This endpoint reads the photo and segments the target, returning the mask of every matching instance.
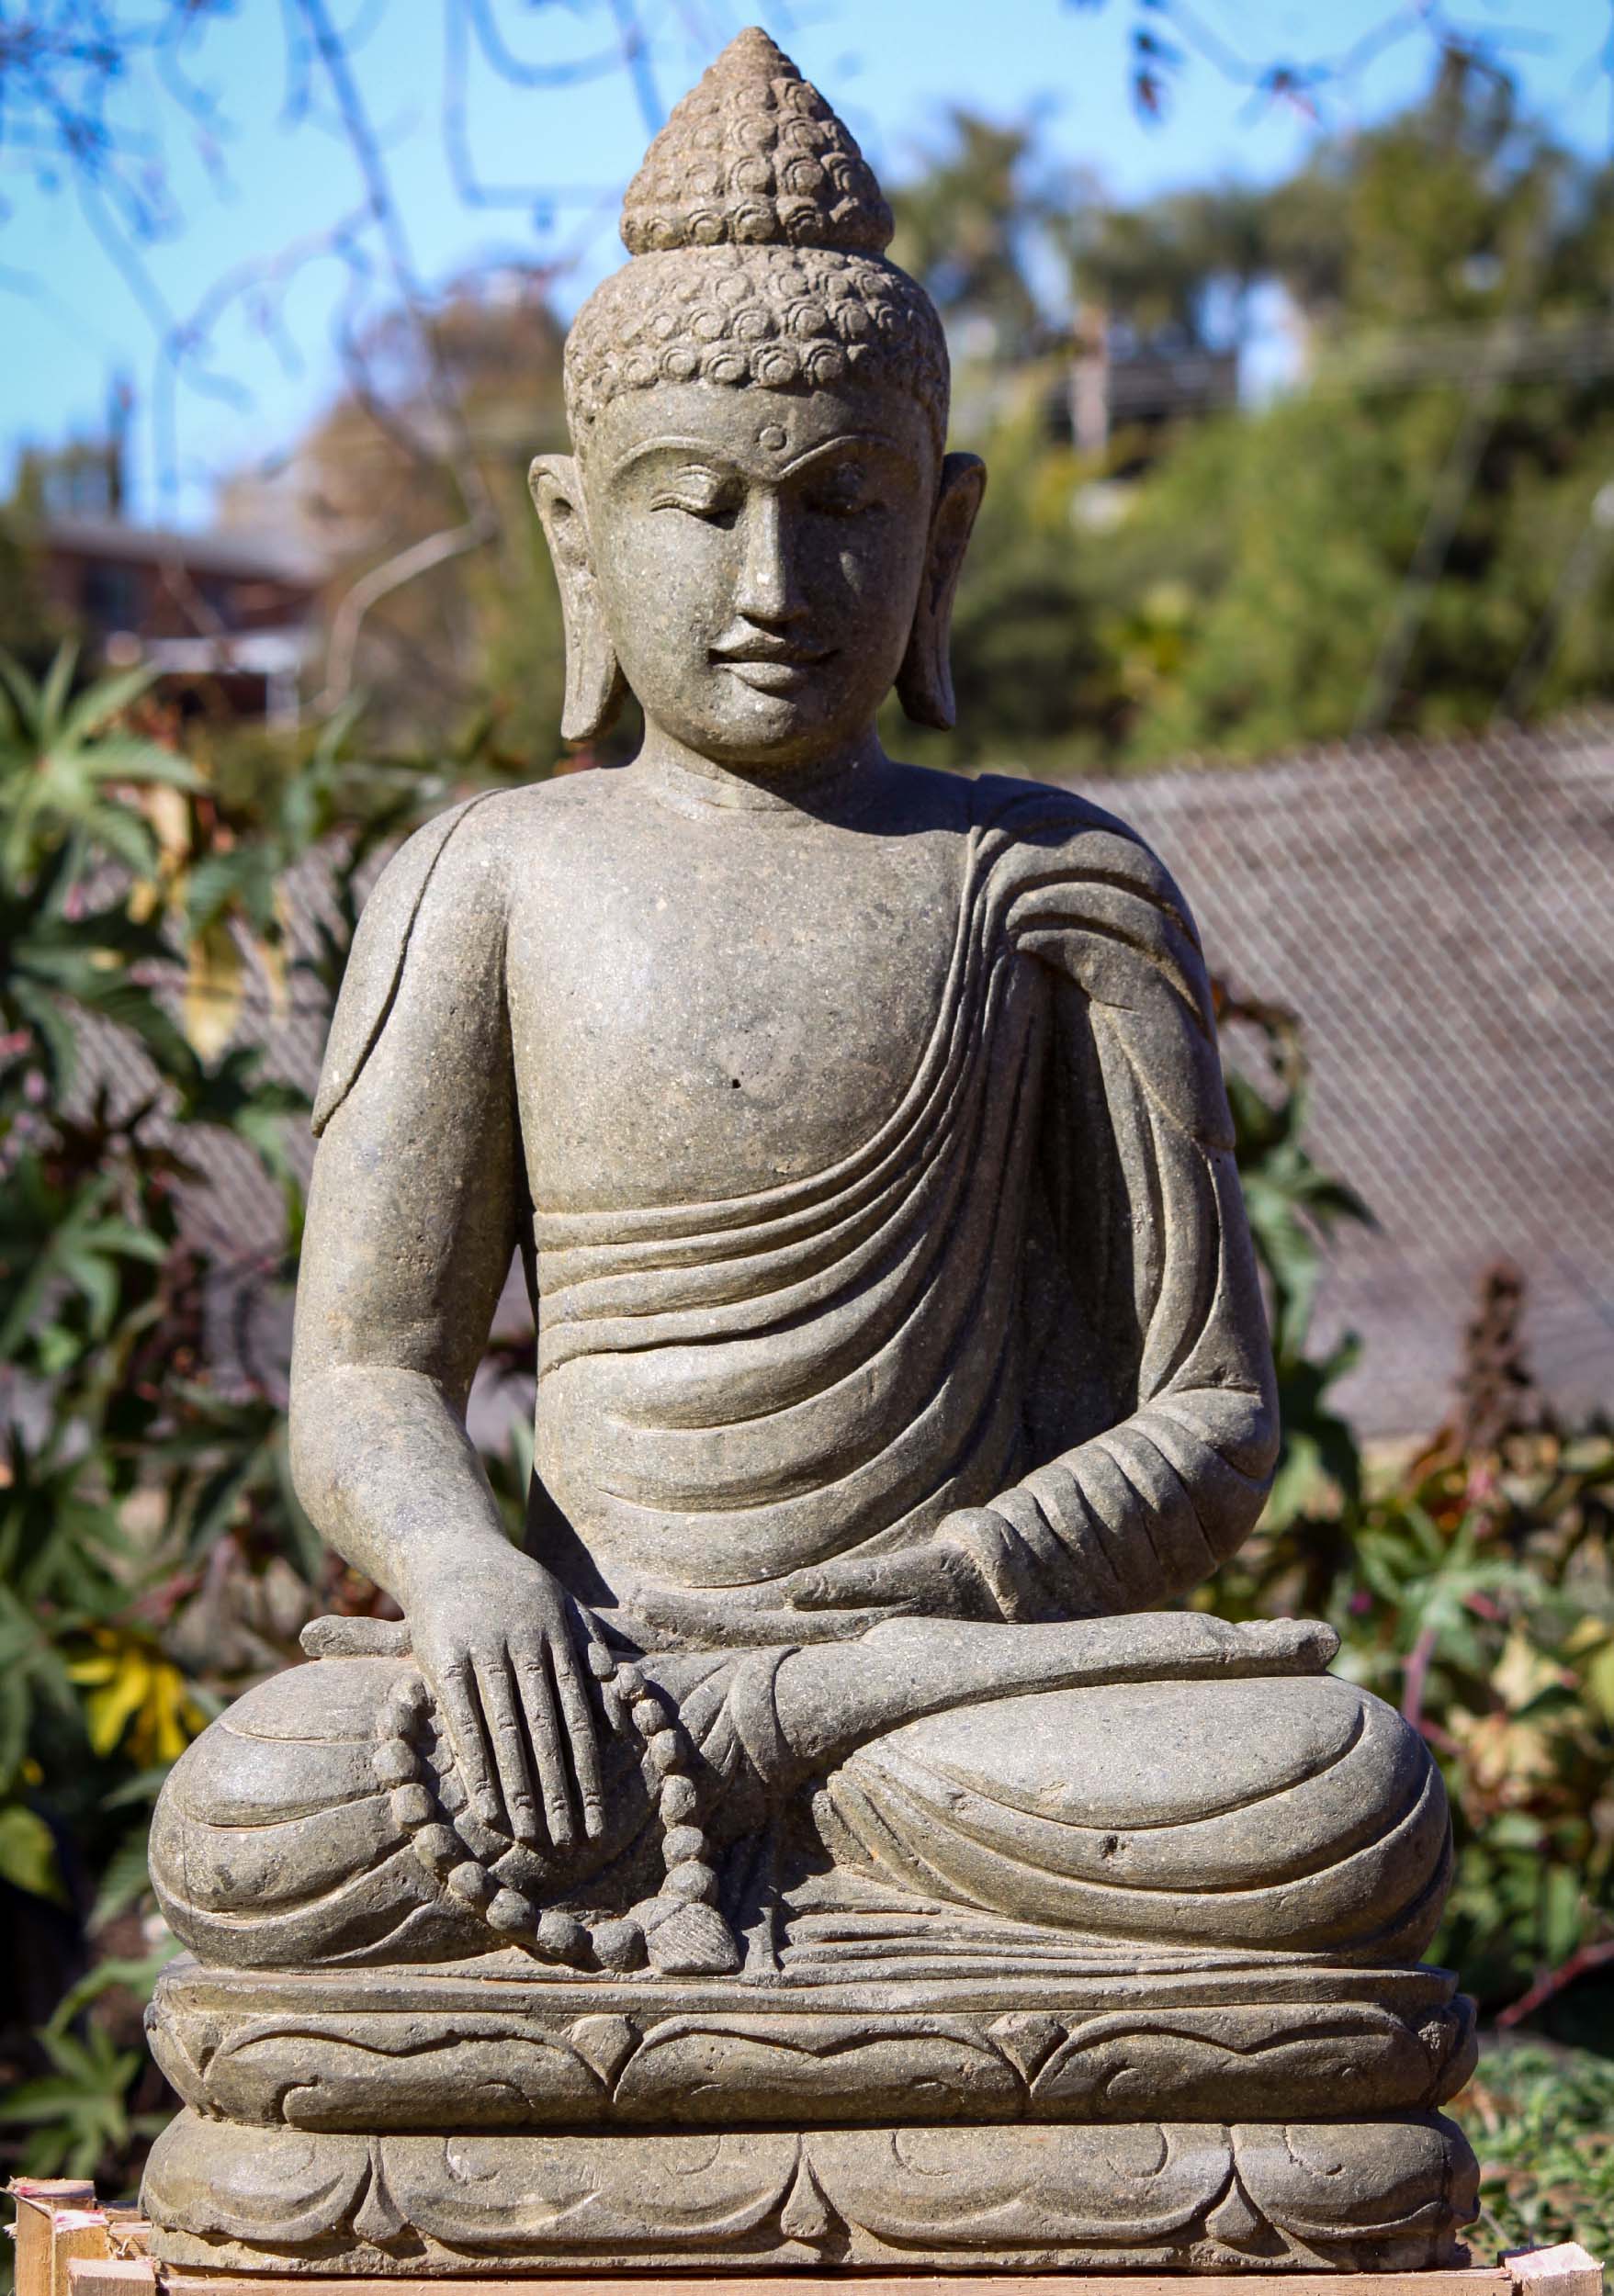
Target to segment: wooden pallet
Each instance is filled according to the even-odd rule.
[[[657,2296],[782,2296],[793,2284],[841,2284],[849,2296],[967,2296],[978,2287],[985,2296],[1604,2296],[1604,2267],[1574,2243],[1507,2256],[1495,2265],[1422,2272],[1364,2274],[1252,2269],[1243,2273],[1016,2274],[999,2270],[946,2274],[821,2270],[683,2274],[671,2272],[435,2277],[428,2281],[285,2273],[220,2274],[160,2265],[146,2253],[146,2227],[136,2210],[98,2206],[92,2184],[72,2180],[18,2180],[6,2189],[16,2203],[17,2296],[402,2296],[423,2288],[438,2296],[644,2296],[649,2284]]]

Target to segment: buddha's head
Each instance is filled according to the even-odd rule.
[[[855,143],[816,91],[759,29],[735,39],[654,141],[624,206],[623,237],[633,259],[590,297],[572,327],[566,349],[567,404],[575,455],[535,461],[531,483],[558,570],[568,638],[566,737],[584,740],[603,731],[630,686],[651,726],[720,765],[751,771],[812,765],[860,739],[893,683],[914,721],[942,727],[954,722],[947,648],[953,595],[985,476],[975,457],[944,455],[949,367],[940,321],[923,289],[883,257],[893,219]]]

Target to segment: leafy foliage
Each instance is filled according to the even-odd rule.
[[[1224,1002],[1224,1019],[1256,1025],[1268,1048],[1261,1089],[1236,1076],[1231,1085],[1244,1184],[1270,1294],[1285,1439],[1272,1501],[1254,1538],[1198,1599],[1227,1616],[1317,1615],[1341,1635],[1340,1670],[1399,1707],[1428,1739],[1444,1773],[1453,1812],[1458,1866],[1436,1953],[1461,1970],[1466,1986],[1507,2020],[1541,2011],[1550,2023],[1569,1986],[1577,1984],[1576,2016],[1605,2015],[1594,1974],[1614,1962],[1614,1427],[1561,1428],[1532,1389],[1517,1336],[1521,1289],[1511,1269],[1494,1270],[1467,1340],[1467,1368],[1452,1421],[1410,1460],[1369,1471],[1326,1390],[1355,1356],[1349,1340],[1319,1362],[1305,1350],[1320,1237],[1336,1220],[1366,1217],[1360,1203],[1318,1172],[1299,1143],[1304,1108],[1304,1065],[1287,1014]]]
[[[301,1194],[285,1120],[305,1108],[303,1095],[265,1071],[262,1044],[232,1042],[254,972],[275,997],[328,995],[343,966],[358,902],[356,877],[374,846],[442,793],[429,777],[355,765],[339,723],[275,782],[232,803],[198,757],[185,758],[140,672],[75,689],[73,658],[63,651],[39,681],[0,658],[0,1897],[21,1978],[0,2050],[11,2071],[0,2129],[27,2133],[20,2158],[34,2170],[118,2171],[161,2092],[139,2039],[139,1996],[157,1965],[140,1947],[146,1817],[165,1769],[228,1696],[293,1653],[298,1626],[317,1609],[373,1604],[377,1593],[331,1570],[289,1486],[278,1376],[244,1365],[222,1372],[208,1330],[225,1266],[181,1214],[186,1191],[205,1182],[210,1141],[243,1143],[284,1192],[288,1251],[299,1233]],[[333,899],[321,946],[292,962],[279,894],[285,872],[318,845],[333,857]]]
[[[1450,2110],[1464,2127],[1481,2165],[1481,2207],[1497,2249],[1537,2248],[1574,2240],[1597,2258],[1614,2253],[1614,2064],[1587,2051],[1531,2043],[1486,2048],[1474,2078]]]
[[[0,2100],[0,2123],[27,2131],[19,2165],[25,2176],[93,2178],[103,2163],[126,2153],[132,2141],[153,2137],[170,2116],[165,2110],[130,2110],[130,2098],[146,2069],[141,2045],[120,2046],[106,2025],[82,2022],[82,2011],[93,2001],[120,1986],[143,1998],[171,1954],[165,1949],[141,1962],[103,1961],[86,1978],[67,1991],[38,2038],[49,2069],[40,2077],[16,2084]]]
[[[1438,733],[1487,724],[1528,659],[1527,700],[1541,710],[1614,694],[1614,574],[1593,506],[1614,454],[1614,379],[1591,339],[1602,320],[1614,217],[1614,169],[1572,156],[1522,113],[1507,79],[1473,53],[1448,53],[1424,99],[1387,122],[1319,142],[1292,176],[1260,190],[1233,181],[1120,206],[1091,184],[1053,180],[1030,128],[1010,135],[961,114],[930,167],[896,195],[904,258],[943,301],[957,360],[954,430],[986,456],[992,480],[958,599],[959,730],[915,745],[931,762],[1022,762],[1040,771],[1131,770],[1199,752],[1243,760],[1349,735],[1368,705],[1392,618],[1436,507],[1443,535],[1408,655],[1383,703],[1390,726]],[[1078,454],[1069,444],[1070,348],[1104,346],[1113,377],[1132,360],[1165,368],[1238,348],[1280,297],[1303,371],[1293,392],[1222,414],[1115,415],[1105,446]],[[1476,418],[1475,387],[1497,359],[1501,377]],[[976,343],[1002,347],[983,374]]]

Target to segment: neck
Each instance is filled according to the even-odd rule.
[[[714,761],[653,723],[647,723],[645,739],[634,761],[634,769],[706,805],[748,809],[790,809],[815,813],[840,796],[850,785],[862,783],[887,761],[872,724],[854,738],[819,758],[788,764],[726,765]]]

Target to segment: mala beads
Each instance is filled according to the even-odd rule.
[[[446,1730],[420,1674],[404,1675],[390,1690],[378,1716],[373,1771],[416,1856],[449,1896],[480,1916],[493,1932],[542,1961],[578,1969],[626,1974],[646,1964],[667,1975],[726,1974],[739,1967],[739,1952],[717,1906],[718,1877],[701,1815],[694,1750],[674,1706],[630,1659],[617,1659],[597,1641],[586,1652],[610,1727],[639,1742],[648,1784],[655,1796],[664,1876],[659,1891],[618,1918],[586,1921],[553,1907],[540,1911],[534,1893],[554,1884],[551,1869],[536,1852],[478,1818],[457,1771]]]

